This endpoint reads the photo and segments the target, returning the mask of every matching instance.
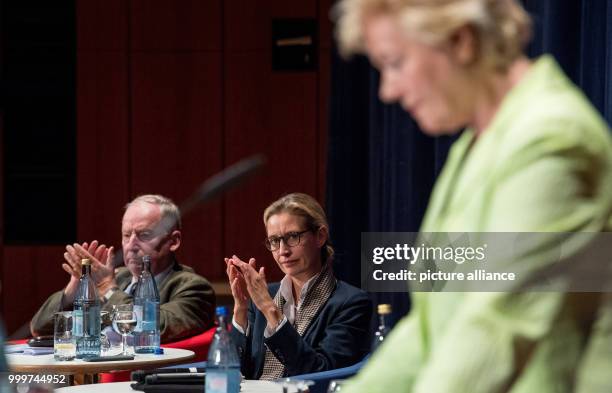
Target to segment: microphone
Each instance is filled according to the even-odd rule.
[[[219,173],[206,180],[195,192],[180,205],[180,210],[183,217],[189,212],[198,206],[205,203],[222,194],[228,190],[240,184],[257,172],[264,166],[266,160],[264,154],[257,154],[244,159],[228,167]]]

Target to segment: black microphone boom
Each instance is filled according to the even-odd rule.
[[[228,167],[221,172],[208,179],[186,200],[181,204],[180,208],[182,216],[196,207],[207,202],[216,197],[222,194],[226,191],[238,185],[251,176],[264,166],[266,161],[265,156],[261,154],[257,154],[242,160]]]

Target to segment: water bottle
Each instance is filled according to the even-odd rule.
[[[377,311],[379,319],[379,325],[375,333],[372,348],[373,353],[383,342],[387,336],[390,330],[388,323],[387,316],[391,315],[392,309],[390,304],[379,304],[377,307]]]
[[[76,340],[76,358],[96,357],[100,355],[101,350],[100,333],[101,324],[100,317],[100,303],[98,298],[95,284],[91,275],[91,263],[89,259],[81,259],[82,270],[82,274],[79,280],[78,288],[73,307],[74,333]]]
[[[238,393],[240,389],[241,376],[240,371],[240,361],[235,347],[230,337],[227,327],[226,321],[227,311],[225,307],[217,307],[216,312],[218,325],[211,345],[209,351],[206,369],[205,388],[205,393]]]
[[[160,296],[154,278],[151,273],[151,256],[143,256],[143,268],[139,278],[134,296],[134,310],[137,315],[138,324],[135,330],[134,337],[135,353],[156,353],[160,346]]]

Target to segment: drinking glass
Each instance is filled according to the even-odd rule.
[[[112,325],[111,314],[107,311],[100,311],[101,330],[100,331],[101,352],[101,356],[107,356],[109,352],[111,347],[110,342],[105,332],[105,327]]]
[[[74,320],[72,311],[66,311],[62,312],[56,312],[54,315],[54,359],[61,361],[73,360],[76,355],[76,343],[73,328],[74,330]]]
[[[122,335],[122,355],[126,356],[128,355],[127,346],[127,336],[133,332],[137,325],[137,315],[132,304],[124,304],[118,306],[115,308],[112,320],[113,328],[117,333]]]

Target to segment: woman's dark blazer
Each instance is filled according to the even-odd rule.
[[[288,321],[281,329],[269,338],[264,339],[264,332],[267,322],[263,314],[251,302],[248,313],[250,332],[249,337],[232,328],[231,336],[237,346],[241,361],[241,371],[247,379],[257,379],[262,375],[265,352],[264,342],[285,366],[285,376],[290,376],[345,367],[358,362],[369,352],[371,344],[370,324],[373,305],[365,292],[342,281],[338,280],[335,288],[327,302],[322,307],[302,337]],[[279,282],[268,285],[270,294],[273,298],[280,286]]]

